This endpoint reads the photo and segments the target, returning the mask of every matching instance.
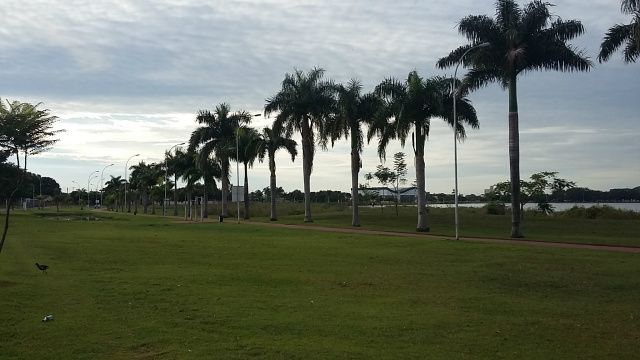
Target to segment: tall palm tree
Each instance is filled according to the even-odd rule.
[[[362,128],[362,124],[372,124],[374,120],[374,116],[379,113],[382,107],[382,100],[373,93],[362,95],[361,93],[362,85],[360,80],[352,78],[346,86],[338,85],[338,96],[336,120],[333,125],[332,134],[332,143],[341,136],[350,137],[351,147],[351,186],[352,208],[352,226],[360,227],[358,207],[359,206],[358,181],[358,177],[359,171],[362,165],[360,155],[363,151],[364,135]]]
[[[440,117],[453,126],[453,116],[448,113],[452,110],[453,99],[449,90],[451,83],[449,79],[438,77],[424,79],[419,76],[416,71],[411,71],[405,83],[392,78],[386,79],[376,87],[376,93],[386,101],[386,119],[378,120],[372,124],[372,129],[379,134],[378,156],[384,160],[388,143],[393,139],[400,139],[401,144],[404,148],[406,140],[411,132],[415,159],[417,190],[417,204],[418,208],[417,231],[429,231],[426,213],[425,168],[424,158],[426,141],[430,131],[430,122],[432,118]],[[467,99],[463,97],[457,99],[457,106],[460,110],[456,128],[458,138],[464,138],[465,132],[463,122],[475,128],[479,127],[475,110]],[[393,119],[391,123],[387,123],[388,119]]]
[[[563,20],[550,13],[551,4],[536,0],[520,8],[514,0],[497,0],[495,19],[484,15],[471,15],[462,19],[458,25],[459,33],[465,36],[471,43],[453,50],[449,55],[438,60],[437,66],[441,68],[451,67],[461,62],[461,57],[470,49],[482,43],[489,43],[489,46],[478,47],[473,50],[462,60],[462,64],[472,68],[464,77],[461,93],[480,88],[494,82],[500,83],[502,87],[508,89],[509,97],[509,145],[512,223],[511,237],[522,237],[519,203],[520,188],[518,110],[516,85],[518,75],[537,70],[574,71],[588,71],[593,65],[583,52],[566,43],[584,33],[584,26],[577,20]]]
[[[271,207],[270,220],[273,221],[277,221],[276,202],[277,195],[275,154],[278,150],[283,149],[287,151],[291,156],[292,161],[294,161],[297,154],[297,145],[296,141],[288,138],[282,137],[281,129],[264,127],[258,143],[258,153],[259,161],[262,162],[267,156],[269,161],[270,181],[270,188],[269,186]]]
[[[248,178],[248,168],[252,167],[259,154],[258,154],[260,135],[258,131],[249,127],[245,126],[240,129],[238,140],[238,149],[237,153],[239,158],[235,160],[243,163],[244,169],[244,191],[243,195],[244,199],[244,219],[250,219],[249,208],[250,201],[249,197]]]
[[[624,61],[627,63],[635,62],[640,55],[640,0],[621,0],[621,9],[622,13],[632,15],[632,21],[628,24],[616,24],[608,30],[601,44],[598,59],[600,63],[606,62],[617,49],[625,42],[626,45],[623,51]]]
[[[215,154],[215,157],[219,160],[222,173],[222,216],[228,217],[228,204],[227,199],[229,186],[230,158],[234,156],[237,129],[251,122],[252,116],[245,111],[240,111],[232,114],[228,103],[223,103],[218,105],[213,113],[207,110],[200,110],[196,118],[196,122],[202,125],[192,132],[189,142],[189,151],[199,151],[201,158],[209,158],[211,154]]]
[[[335,111],[336,103],[335,95],[337,89],[333,81],[322,80],[325,71],[320,68],[314,68],[306,73],[296,69],[293,74],[286,74],[282,84],[282,88],[278,93],[267,99],[265,107],[265,116],[278,111],[273,126],[282,128],[286,137],[290,138],[295,131],[300,132],[302,139],[304,192],[305,204],[304,222],[312,222],[311,210],[310,179],[315,151],[316,136],[320,147],[326,148],[328,138],[326,128],[326,123]]]

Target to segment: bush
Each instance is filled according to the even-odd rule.
[[[617,209],[608,205],[597,205],[586,208],[583,206],[574,206],[567,210],[556,213],[556,216],[563,218],[572,218],[595,219],[629,220],[640,220],[640,213],[630,210]]]
[[[506,208],[504,204],[503,203],[495,202],[490,202],[484,206],[485,209],[487,214],[494,215],[505,215],[506,213]]]

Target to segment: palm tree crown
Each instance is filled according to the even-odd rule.
[[[640,54],[640,1],[636,0],[621,0],[621,10],[624,14],[628,14],[632,15],[632,21],[628,24],[616,24],[608,30],[601,44],[598,59],[600,63],[608,61],[611,56],[624,43],[626,43],[623,53],[624,62],[628,63],[635,62]]]

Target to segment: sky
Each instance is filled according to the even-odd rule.
[[[196,112],[227,102],[233,109],[262,114],[266,99],[278,92],[286,73],[320,67],[326,70],[325,77],[341,84],[358,77],[367,93],[387,77],[404,80],[413,69],[423,77],[453,76],[454,69],[439,70],[435,61],[467,42],[457,31],[456,25],[465,15],[495,15],[495,2],[471,0],[442,1],[422,0],[267,0],[263,1],[161,0],[3,0],[0,5],[4,23],[0,27],[0,99],[36,103],[59,118],[55,129],[64,129],[52,150],[29,158],[28,171],[55,179],[65,191],[80,187],[96,189],[103,174],[106,182],[112,176],[125,176],[126,165],[163,161],[165,151],[187,140],[196,128]],[[520,128],[521,178],[542,171],[557,171],[561,177],[576,182],[577,186],[601,190],[640,186],[640,81],[640,63],[625,64],[619,51],[604,65],[596,61],[600,43],[607,29],[615,24],[630,22],[631,16],[621,14],[619,0],[554,0],[553,14],[565,20],[581,20],[587,33],[569,43],[586,52],[596,66],[586,73],[537,72],[519,76],[518,91]],[[509,179],[508,136],[508,94],[495,83],[468,95],[478,113],[480,130],[467,130],[468,139],[458,145],[458,178],[460,194],[480,194],[491,185]],[[454,186],[454,145],[452,129],[440,119],[433,119],[426,149],[426,190],[433,193],[451,193]],[[328,190],[350,191],[349,142],[340,139],[333,147],[316,153],[311,181],[311,191]],[[278,182],[287,192],[303,188],[302,156],[293,161],[283,152],[276,157]],[[397,141],[390,144],[385,165],[391,167],[394,152],[405,152],[409,169],[407,186],[416,178],[410,138],[404,150]],[[257,163],[249,172],[250,192],[269,186],[268,164]],[[360,181],[380,164],[374,139],[364,149]],[[253,127],[270,126],[274,118],[254,117]],[[461,78],[467,70],[461,67],[457,75]],[[238,176],[233,165],[233,184]],[[90,179],[95,170],[100,176]],[[240,182],[244,175],[240,166]]]

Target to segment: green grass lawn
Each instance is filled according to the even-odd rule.
[[[0,257],[0,359],[406,359],[568,359],[636,359],[640,350],[640,264],[638,254],[340,233],[277,228],[233,223],[177,223],[174,219],[107,213],[103,221],[54,220],[17,212],[12,217],[7,242]],[[34,266],[36,261],[51,266],[45,275]],[[41,322],[44,315],[53,314],[53,322]],[[74,218],[73,212],[63,212],[62,218]]]
[[[640,220],[586,219],[577,219],[546,216],[527,211],[522,223],[525,240],[535,240],[589,244],[632,246],[640,247]],[[462,207],[459,214],[460,237],[471,237],[509,238],[511,226],[510,215],[491,215],[484,213],[484,209]],[[416,207],[400,206],[397,216],[394,207],[376,208],[364,207],[360,208],[361,229],[398,231],[405,232],[415,232],[417,221]],[[351,224],[351,211],[348,206],[332,204],[314,204],[312,211],[314,222],[306,225],[350,228]],[[429,208],[428,220],[430,227],[429,234],[455,236],[454,208]],[[304,211],[301,203],[295,208],[290,204],[281,204],[283,215],[278,218],[279,223],[303,225]],[[252,221],[269,222],[268,211],[264,209],[264,204],[251,204],[257,216],[252,217]]]

